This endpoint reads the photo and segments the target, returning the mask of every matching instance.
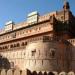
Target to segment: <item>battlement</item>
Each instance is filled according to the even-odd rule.
[[[27,70],[23,70],[15,69],[16,70],[11,69],[7,70],[3,69],[1,70],[0,71],[0,75],[75,75],[74,71],[64,72],[65,71],[60,72],[54,71],[30,71],[26,69]]]
[[[68,39],[69,42],[74,46],[75,46],[75,38],[73,39]]]

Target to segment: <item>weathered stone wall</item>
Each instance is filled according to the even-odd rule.
[[[70,54],[71,60],[70,59],[71,64],[70,62],[70,68],[71,70],[75,70],[75,39],[70,39],[67,41],[69,41],[71,45],[70,50],[71,48],[71,56]]]
[[[59,40],[61,41],[52,40],[48,41],[44,40],[43,41],[33,42],[29,43],[26,48],[26,61],[27,59],[26,64],[26,68],[33,71],[36,70],[37,71],[41,70],[39,71],[45,71],[43,70],[47,71],[45,70],[50,71],[54,70],[58,71],[59,70],[60,71],[65,70],[63,71],[68,71],[69,69],[69,58],[70,60],[69,55],[72,55],[69,53],[70,51],[70,49],[69,49],[67,44],[62,40],[63,41]],[[67,51],[68,48],[68,52]]]
[[[9,60],[9,61],[14,63],[14,66],[12,67],[17,68],[24,70],[24,69],[28,69],[32,71],[36,70],[37,71],[50,71],[54,70],[58,71],[58,70],[60,71],[65,70],[63,71],[68,71],[69,66],[68,62],[70,61],[66,60],[69,58],[65,56],[69,54],[68,53],[66,49],[67,48],[65,43],[62,41],[60,41],[54,40],[47,36],[44,36],[43,38],[38,41],[29,42],[26,46],[25,48],[19,50],[13,51],[1,52],[3,56],[7,57]]]

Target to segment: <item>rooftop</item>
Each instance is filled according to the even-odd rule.
[[[10,22],[5,23],[5,27],[2,29],[0,29],[0,34],[6,33],[12,31],[25,27],[35,24],[45,21],[50,19],[50,15],[51,16],[55,15],[56,17],[56,12],[52,12],[44,15],[42,16],[40,16],[36,13],[38,12],[33,12],[29,14],[28,15],[27,20],[23,22],[16,24],[12,21],[8,21]],[[33,14],[34,14],[34,15],[33,16]],[[31,17],[31,15],[32,15],[32,16]]]

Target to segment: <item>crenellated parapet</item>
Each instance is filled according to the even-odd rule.
[[[5,57],[9,59],[7,60],[10,60],[10,64],[12,61],[14,64],[13,68],[14,67],[17,67],[21,69],[25,69],[26,68],[32,71],[35,70],[35,71],[38,70],[42,71],[45,70],[49,70],[47,71],[51,70],[49,71],[55,70],[59,70],[60,68],[60,71],[64,69],[66,72],[69,68],[69,61],[67,57],[66,56],[67,54],[70,55],[68,54],[72,55],[69,53],[70,51],[70,49],[68,49],[69,52],[68,53],[66,49],[67,47],[67,46],[65,42],[57,39],[57,40],[49,36],[42,36],[40,37],[33,38],[26,40],[22,40],[21,42],[21,40],[18,42],[14,42],[7,44],[0,45],[1,54]],[[6,50],[6,46],[8,47]]]
[[[66,72],[64,71],[60,72],[54,71],[31,71],[27,69],[25,70],[14,69],[16,70],[11,69],[7,70],[3,69],[1,70],[0,71],[0,75],[75,75],[75,72],[73,71]]]

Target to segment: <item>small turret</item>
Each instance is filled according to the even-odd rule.
[[[64,2],[63,10],[64,9],[65,10],[69,10],[70,9],[69,2]]]

